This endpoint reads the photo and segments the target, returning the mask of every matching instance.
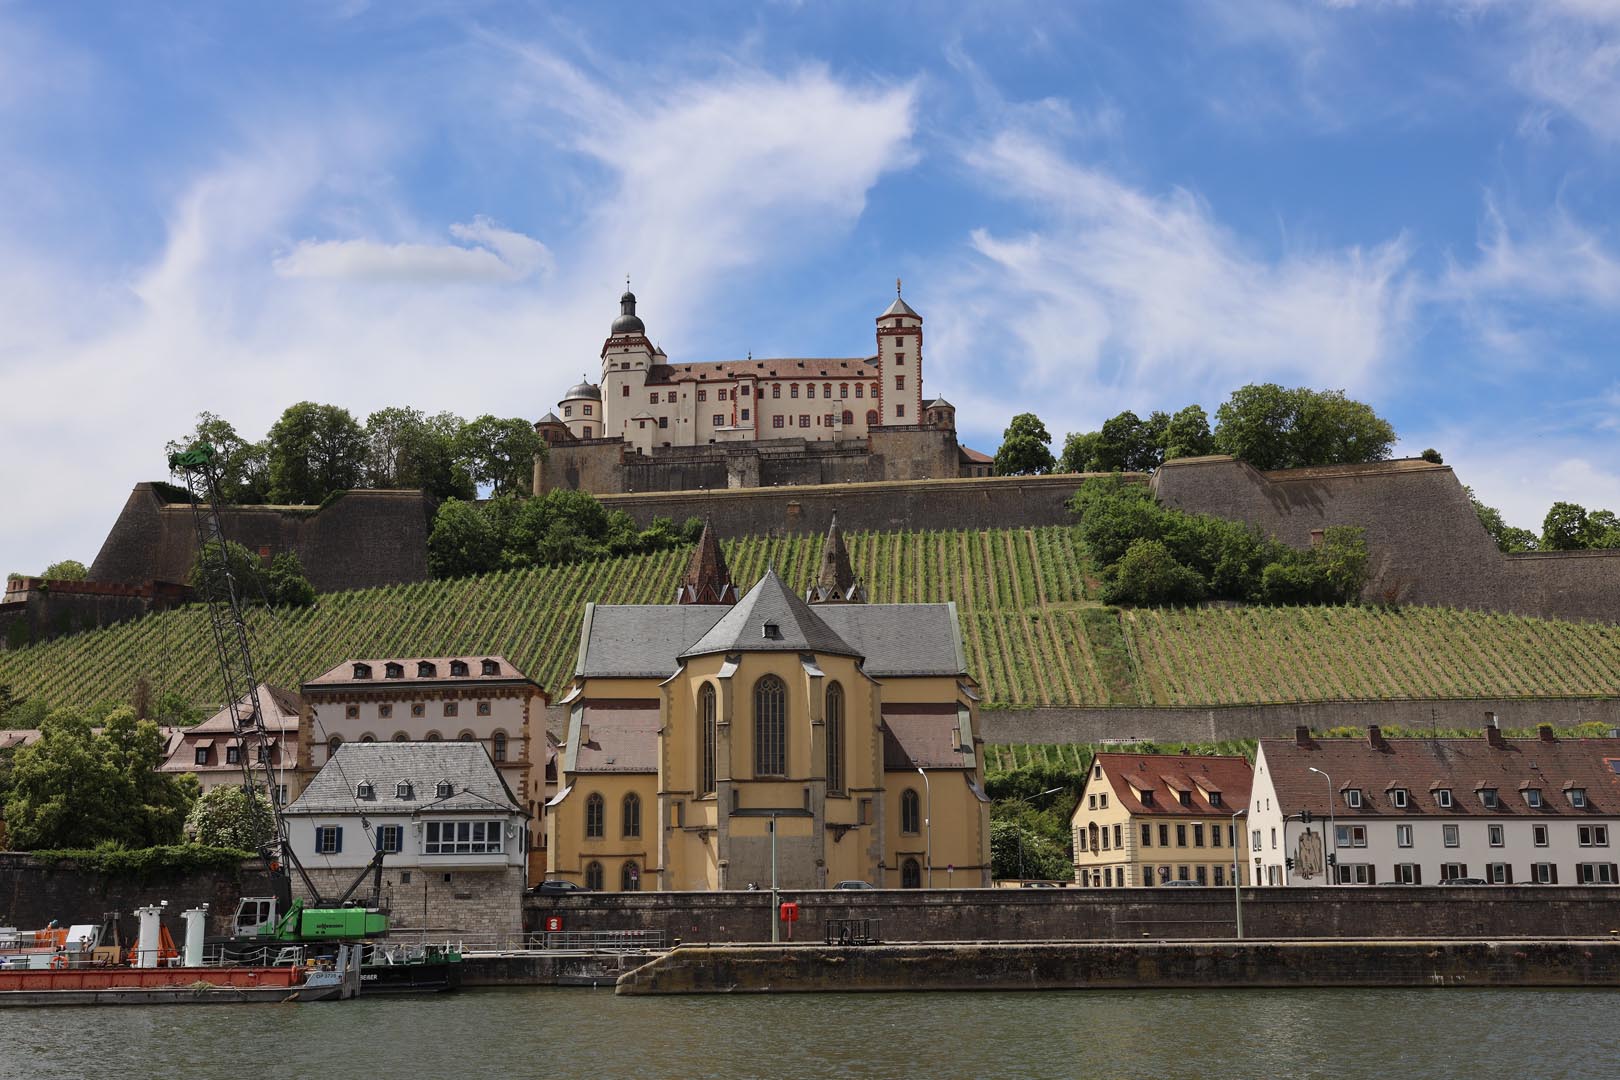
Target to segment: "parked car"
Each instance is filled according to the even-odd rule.
[[[875,886],[863,880],[845,880],[837,883],[833,888],[841,890],[868,890],[875,889]]]
[[[1484,886],[1489,884],[1485,879],[1474,877],[1460,877],[1442,880],[1439,884],[1443,886]]]
[[[1025,881],[1020,884],[1020,888],[1056,888],[1060,886],[1052,882],[1044,881]]]
[[[1160,887],[1200,887],[1199,882],[1192,880],[1172,880],[1160,882]]]
[[[545,880],[535,886],[532,891],[537,894],[556,894],[589,891],[579,884],[565,880]]]

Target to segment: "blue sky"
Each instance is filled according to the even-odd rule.
[[[162,476],[162,446],[208,408],[256,438],[294,400],[333,401],[362,416],[388,404],[538,418],[596,357],[628,273],[650,332],[676,361],[767,355],[866,355],[897,275],[925,320],[925,390],[956,402],[964,441],[990,452],[1010,415],[1034,408],[1059,440],[1125,409],[1216,407],[1237,385],[1263,380],[1348,390],[1394,422],[1405,454],[1432,446],[1511,521],[1534,529],[1554,498],[1620,509],[1620,235],[1620,4],[1617,0],[990,4],[542,5],[450,2],[33,4],[0,1],[0,430],[0,570],[36,571],[55,558],[91,559],[132,483]]]

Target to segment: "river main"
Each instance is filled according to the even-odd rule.
[[[1502,990],[1308,990],[861,994],[617,998],[607,989],[522,989],[307,1005],[188,1006],[10,1010],[0,1014],[0,1078],[68,1078],[314,1080],[560,1077],[568,1078],[927,1077],[1289,1078],[1458,1077],[1474,1080],[1620,1076],[1620,1031],[1611,1019],[1618,1000],[1612,991]]]

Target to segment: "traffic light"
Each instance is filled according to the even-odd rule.
[[[1335,867],[1337,864],[1337,858],[1336,853],[1330,852],[1327,856],[1326,862],[1329,867]]]
[[[1303,824],[1310,825],[1313,819],[1311,810],[1301,810],[1300,819]]]
[[[1292,856],[1285,857],[1286,870],[1293,871],[1296,862]]]

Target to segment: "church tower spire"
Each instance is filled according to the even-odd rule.
[[[706,515],[702,534],[678,589],[676,604],[733,605],[738,601],[739,593],[732,579],[710,519]]]
[[[822,552],[818,579],[807,592],[806,600],[812,604],[829,603],[866,603],[866,590],[854,572],[834,510]]]

